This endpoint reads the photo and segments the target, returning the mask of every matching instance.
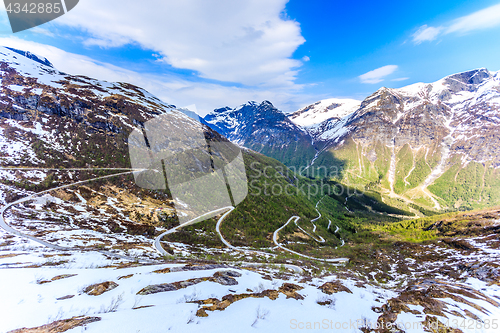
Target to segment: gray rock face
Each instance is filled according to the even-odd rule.
[[[139,291],[136,295],[147,295],[159,293],[164,292],[173,291],[186,288],[190,286],[198,284],[202,282],[207,281],[218,283],[226,286],[235,285],[239,284],[235,277],[239,277],[242,275],[236,271],[228,270],[215,272],[213,276],[209,277],[197,278],[171,283],[160,284],[147,286]],[[208,266],[220,266],[218,265],[205,265]],[[172,269],[171,272],[175,272]]]
[[[230,277],[224,276],[217,276],[219,277],[215,277],[215,281],[218,283],[222,285],[237,285],[238,283],[235,279]]]
[[[168,283],[164,283],[166,284],[151,285],[144,288],[136,294],[141,295],[147,295],[177,290],[177,287],[172,284]]]
[[[231,271],[230,270],[226,271],[221,271],[217,273],[222,276],[233,277],[241,277],[241,273],[235,271]]]
[[[344,119],[329,119],[309,130],[317,145],[323,144],[334,149],[343,143],[344,139],[351,138],[366,147],[373,146],[377,141],[386,146],[395,146],[397,150],[407,144],[414,148],[425,146],[438,153],[444,146],[451,145],[452,155],[457,154],[465,155],[468,161],[482,161],[493,159],[496,166],[499,162],[500,142],[496,134],[500,128],[497,118],[500,104],[500,73],[492,73],[485,69],[479,69],[449,76],[432,84],[417,84],[399,89],[382,88],[364,100],[358,110]],[[450,135],[449,142],[445,143],[444,138]],[[371,152],[370,161],[375,157]],[[484,149],[487,144],[488,150]]]
[[[267,100],[259,104],[255,102],[249,102],[234,109],[228,108],[217,109],[205,117],[204,121],[216,131],[227,137],[230,141],[277,159],[288,166],[298,166],[303,164],[307,165],[307,161],[313,158],[315,153],[315,149],[311,143],[312,137],[306,132],[297,126],[281,111],[276,108]]]
[[[84,293],[85,293],[92,296],[99,296],[106,292],[107,292],[114,289],[118,287],[118,284],[112,281],[109,281],[101,283],[92,285],[89,286],[84,289]]]
[[[222,285],[237,285],[238,283],[235,277],[239,277],[242,275],[241,274],[235,271],[220,271],[214,274],[215,283],[216,282]]]

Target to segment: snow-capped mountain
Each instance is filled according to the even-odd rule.
[[[497,171],[500,164],[500,72],[490,72],[484,68],[452,75],[433,83],[419,83],[397,89],[381,88],[363,101],[332,99],[319,102],[286,116],[267,102],[260,104],[252,102],[233,109],[227,108],[216,110],[205,118],[208,123],[231,140],[249,148],[254,149],[296,168],[302,168],[312,164],[312,170],[335,167],[336,172],[334,176],[347,183],[360,185],[375,184],[393,196],[411,197],[411,203],[436,208],[482,206],[492,202],[500,202],[500,197],[493,193],[497,183]],[[471,182],[471,174],[480,179],[482,183],[471,191],[464,189],[462,185]]]
[[[342,178],[345,182],[364,184],[379,182],[382,190],[387,190],[391,196],[403,196],[417,203],[438,209],[444,207],[480,207],[500,200],[497,196],[500,160],[500,78],[500,72],[490,72],[484,68],[451,75],[431,84],[419,83],[398,89],[382,88],[364,100],[356,112],[338,121],[320,125],[317,140],[324,140],[328,148],[324,154],[333,155],[347,162]],[[315,166],[319,166],[326,162],[320,154],[315,161]]]
[[[437,330],[454,321],[475,323],[469,333],[499,317],[498,209],[462,214],[442,220],[423,221],[422,228],[413,228],[414,220],[391,223],[400,233],[364,230],[351,238],[373,216],[347,210],[363,204],[351,195],[328,195],[328,186],[306,198],[303,185],[318,182],[294,176],[279,162],[244,149],[244,157],[253,174],[251,189],[264,183],[263,192],[249,194],[242,206],[221,216],[218,223],[204,223],[166,234],[165,230],[175,231],[179,226],[174,213],[171,193],[136,188],[127,157],[127,135],[158,114],[175,113],[182,130],[194,125],[195,114],[186,110],[179,112],[139,87],[61,73],[44,58],[0,47],[0,238],[2,316],[0,332],[120,331],[125,332],[191,331],[194,327],[207,332],[233,331],[236,325],[243,332],[272,331],[316,326],[316,320],[330,319],[328,329],[335,330],[338,323],[365,325],[359,329],[367,331],[388,322],[392,328],[408,322]],[[488,143],[496,144],[498,113],[498,74],[481,71],[447,78],[435,89],[422,84],[402,90],[382,89],[367,99],[355,114],[324,121],[322,126],[332,125],[324,139],[313,144],[311,136],[268,102],[248,103],[236,109],[223,108],[205,117],[214,128],[229,135],[233,140],[296,164],[313,161],[344,162],[345,180],[354,186],[372,188],[378,183],[359,183],[360,179],[376,178],[380,187],[392,176],[398,194],[398,171],[407,171],[412,149],[416,149],[427,165],[452,169],[433,157],[453,156],[453,149],[462,149],[470,156],[487,155]],[[460,185],[472,199],[479,192],[485,203],[492,203],[499,193],[494,165],[487,159],[484,165],[471,161],[465,175],[455,168],[446,181]],[[424,229],[440,241],[418,243],[398,241]],[[345,252],[354,264],[328,269],[328,260]],[[469,137],[470,147],[455,147],[456,133],[472,133],[480,137]],[[390,130],[396,125],[396,138],[388,142],[370,136]],[[221,135],[203,126],[206,139],[225,140]],[[423,150],[400,144],[421,137]],[[409,173],[413,175],[425,174],[417,159]],[[483,138],[483,153],[476,149],[479,138]],[[330,151],[315,149],[321,141]],[[409,193],[402,193],[408,201],[417,199]],[[182,158],[173,161],[184,165],[188,159]],[[397,134],[409,130],[408,139]]]
[[[260,104],[252,101],[233,109],[229,107],[217,109],[205,116],[204,119],[207,124],[233,142],[279,160],[289,166],[300,165],[313,157],[315,153],[314,148],[311,143],[312,139],[308,132],[296,125],[281,111],[276,108],[268,101],[264,101]]]
[[[173,106],[166,104],[143,89],[126,83],[112,83],[81,76],[72,75],[59,71],[46,59],[27,52],[1,47],[0,52],[0,73],[2,77],[0,89],[0,116],[9,126],[3,130],[0,136],[0,146],[5,153],[0,158],[1,162],[10,165],[56,165],[59,161],[76,166],[104,164],[125,166],[128,162],[125,156],[127,137],[133,129],[140,128],[148,120],[160,114],[173,111]],[[95,144],[110,153],[106,156],[97,153]],[[118,139],[113,142],[107,140],[107,135]],[[10,135],[14,128],[18,135]],[[179,117],[187,117],[178,111]]]
[[[182,155],[185,169],[175,170],[176,174],[199,172],[204,173],[214,162],[210,159],[202,160],[195,156],[200,146],[194,137],[202,135],[214,143],[228,140],[194,119],[194,115],[187,110],[178,110],[173,106],[163,102],[143,89],[126,83],[115,83],[97,80],[83,76],[76,76],[58,71],[47,60],[27,52],[0,48],[0,148],[2,152],[0,162],[2,166],[19,166],[49,168],[131,168],[131,157],[134,157],[134,166],[149,167],[143,164],[151,161],[143,156],[151,156],[149,149],[162,154]],[[169,137],[156,137],[154,144],[150,142],[141,145],[143,133],[147,129],[146,122],[163,114],[162,122],[168,120]],[[131,148],[127,145],[132,134],[136,144]],[[218,154],[220,150],[217,145],[211,145],[211,152]],[[135,155],[129,157],[129,148],[134,150]],[[150,143],[154,148],[142,149]],[[223,159],[228,156],[221,154],[216,155]],[[136,173],[135,177],[149,177]],[[175,142],[182,142],[179,147]]]
[[[4,47],[7,49],[23,56],[27,58],[35,61],[41,64],[45,65],[49,67],[54,67],[52,63],[46,58],[32,53],[30,52],[8,47]]]
[[[217,109],[210,113],[204,118],[206,122],[217,127],[222,133],[232,141],[244,144],[250,135],[255,135],[259,136],[263,134],[266,141],[272,139],[272,135],[281,132],[300,132],[300,129],[289,120],[284,113],[277,109],[268,101],[264,101],[259,104],[253,100],[234,109],[228,107]],[[272,126],[272,133],[264,133],[264,130]]]
[[[500,100],[500,72],[490,72],[485,69],[476,70],[452,75],[431,84],[419,83],[398,89],[381,88],[362,102],[361,107],[354,113],[343,120],[344,124],[337,127],[339,132],[332,132],[329,138],[349,136],[356,140],[365,143],[377,140],[386,145],[400,147],[408,144],[413,147],[428,145],[438,138],[446,141],[445,146],[464,156],[463,161],[475,161],[483,163],[489,160],[493,161],[495,167],[500,166],[499,147],[500,138],[497,134]],[[488,149],[483,149],[486,137],[489,138]]]
[[[317,125],[328,120],[340,119],[351,114],[359,108],[361,104],[361,101],[350,99],[344,99],[332,98],[330,99],[325,99],[305,107],[288,115],[291,121],[302,128],[309,129],[316,127]]]

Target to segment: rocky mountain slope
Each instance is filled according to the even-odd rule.
[[[398,89],[382,88],[364,100],[359,109],[335,124],[327,137],[321,138],[328,148],[322,155],[332,154],[346,163],[341,178],[346,183],[374,186],[391,197],[438,209],[447,207],[452,209],[482,207],[499,203],[499,143],[500,73],[489,72],[485,68],[449,76],[432,84],[420,83]],[[320,155],[315,162],[315,166],[321,165],[325,159]]]
[[[388,323],[405,333],[405,324],[411,323],[415,331],[496,332],[493,320],[499,316],[500,276],[498,262],[500,209],[405,221],[387,214],[403,214],[369,196],[343,194],[328,195],[323,183],[294,174],[278,161],[243,148],[249,187],[249,196],[226,217],[222,226],[213,219],[189,226],[158,240],[166,255],[156,249],[154,237],[179,225],[169,190],[149,190],[138,188],[130,168],[127,139],[133,131],[141,131],[146,122],[158,115],[171,114],[179,128],[201,130],[209,142],[227,142],[224,137],[179,112],[138,87],[122,83],[111,83],[60,72],[44,59],[25,52],[0,48],[1,89],[0,94],[0,265],[1,331],[24,332],[71,331],[105,332],[118,330],[124,332],[192,331],[194,327],[205,332],[231,331],[237,325],[241,332],[294,330],[328,320],[327,329],[353,325],[362,332],[381,332],[380,323]],[[313,138],[265,102],[251,127],[227,126],[228,135],[238,138],[237,127],[266,140],[265,132],[255,127],[269,115],[273,135],[269,143],[286,149],[287,129],[308,140]],[[334,141],[316,141],[329,148],[344,147],[355,117],[343,117],[345,135],[336,134]],[[349,266],[334,266],[323,258],[349,258]],[[169,147],[166,142],[149,142],[149,146],[161,151]],[[193,173],[202,171],[206,164],[187,163]],[[317,150],[316,159],[325,159],[326,151]],[[229,247],[221,239],[222,235],[233,245]],[[284,252],[283,247],[303,256]],[[351,166],[346,158],[346,171]],[[327,185],[340,185],[330,180]]]
[[[115,153],[125,151],[126,140],[131,129],[139,128],[148,120],[157,115],[173,110],[173,107],[162,102],[144,90],[126,83],[110,83],[81,76],[70,75],[59,71],[50,64],[28,58],[18,51],[2,48],[0,52],[0,69],[2,77],[0,99],[1,104],[0,117],[3,121],[2,149],[5,153],[1,158],[2,165],[31,165],[80,167],[87,166],[128,167],[129,163],[123,154]],[[97,145],[103,149],[95,149]],[[102,154],[105,150],[108,154]]]
[[[298,178],[279,162],[247,149],[242,150],[244,164],[239,172],[246,171],[247,188],[238,199],[234,190],[235,172],[220,176],[216,171],[210,181],[186,192],[186,179],[199,176],[231,159],[232,151],[223,147],[229,140],[192,118],[193,114],[162,102],[141,88],[124,83],[112,83],[60,72],[47,60],[23,51],[0,48],[0,74],[2,78],[0,96],[0,198],[10,203],[29,195],[35,195],[34,199],[25,204],[25,209],[38,211],[36,221],[26,225],[32,215],[23,209],[9,216],[17,228],[30,235],[35,231],[43,239],[50,242],[56,233],[51,232],[53,226],[44,224],[44,219],[52,216],[59,221],[70,221],[61,232],[75,232],[72,236],[54,238],[62,247],[69,242],[80,242],[89,238],[112,238],[116,240],[97,244],[107,247],[121,242],[124,234],[140,236],[141,248],[147,238],[153,237],[187,219],[202,215],[195,207],[196,202],[204,209],[209,206],[220,189],[216,183],[226,177],[232,183],[230,196],[221,196],[224,207],[246,200],[232,213],[225,226],[247,236],[244,241],[246,245],[270,244],[266,234],[278,228],[292,213],[306,217],[315,216],[316,197],[310,198],[298,189],[305,179]],[[140,153],[134,160],[143,168],[149,168],[141,160],[149,161],[149,154],[164,156],[163,172],[172,172],[177,178],[167,177],[168,188],[148,186],[155,178],[145,178],[150,172],[132,172],[129,141],[134,133],[134,150]],[[148,135],[149,141],[145,142],[142,133],[150,133],[149,120],[161,115],[169,115],[167,123],[155,124],[168,131],[170,137],[159,138]],[[282,127],[276,126],[276,133],[289,133],[282,128],[288,126],[300,130],[267,102],[261,106],[262,116],[273,114],[284,122]],[[340,233],[329,233],[330,226],[326,223],[318,228],[333,245],[340,243]],[[199,136],[210,145],[209,154],[196,146],[195,137]],[[273,186],[281,191],[270,196],[266,191]],[[333,199],[332,204],[347,213],[340,202]],[[36,193],[52,189],[42,198],[36,198]],[[99,237],[91,237],[88,232],[98,233]],[[210,234],[208,242],[217,241]],[[227,192],[226,181],[222,189]],[[252,223],[242,223],[249,218]],[[280,139],[289,140],[284,134]],[[349,221],[341,222],[348,227]],[[345,219],[341,212],[339,218]],[[67,188],[60,187],[76,184]]]
[[[288,166],[297,166],[307,164],[314,156],[315,150],[311,143],[312,139],[310,135],[291,121],[283,112],[277,109],[268,101],[265,101],[260,104],[253,102],[249,102],[234,109],[228,107],[215,110],[203,118],[210,126],[233,142],[273,158],[277,159]]]
[[[305,128],[309,128],[315,125],[317,125],[327,120],[334,119],[338,120],[352,113],[358,109],[361,104],[361,101],[350,99],[342,99],[332,98],[330,99],[325,99],[305,107],[288,115],[289,119],[297,125]]]
[[[337,99],[321,101],[288,115],[288,119],[297,126],[292,126],[284,119],[286,115],[274,109],[272,115],[264,114],[255,103],[232,110],[217,111],[208,116],[208,120],[214,127],[219,126],[229,139],[262,152],[300,170],[306,170],[309,175],[333,178],[358,188],[375,190],[383,194],[386,200],[394,205],[413,206],[422,206],[428,209],[465,209],[485,207],[500,203],[499,142],[500,73],[482,69],[451,75],[431,84],[419,83],[398,89],[381,88],[362,102]],[[303,152],[301,159],[294,159],[276,153],[278,149],[288,152]],[[276,149],[259,149],[259,145],[265,142]],[[277,132],[281,140],[268,140]]]
[[[143,128],[145,122],[161,114],[170,113],[188,126],[197,126],[195,122],[139,87],[124,83],[111,83],[82,76],[76,76],[58,71],[48,60],[24,51],[0,48],[0,150],[0,195],[3,202],[10,203],[29,195],[70,184],[82,182],[74,186],[50,192],[25,204],[24,209],[8,211],[6,216],[12,218],[11,222],[25,234],[32,234],[60,246],[75,245],[92,248],[98,245],[107,248],[115,246],[115,250],[131,249],[144,252],[144,246],[159,228],[177,223],[176,213],[172,199],[168,192],[144,190],[136,186],[130,168],[130,159],[128,155],[128,136],[134,130]],[[45,223],[53,218],[54,224]],[[103,178],[98,181],[89,181],[95,178]]]

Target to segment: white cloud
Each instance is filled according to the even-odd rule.
[[[438,36],[453,33],[457,33],[464,34],[478,30],[482,30],[500,26],[500,4],[497,4],[470,14],[451,21],[442,26],[436,27],[430,27],[426,25],[420,27],[418,31],[412,35],[413,41],[417,45],[425,41],[434,41]]]
[[[393,73],[398,69],[398,65],[387,65],[368,72],[364,74],[359,76],[360,79],[362,83],[373,84],[378,83],[383,81],[385,77]]]
[[[31,32],[44,35],[51,37],[54,37],[55,35],[55,34],[48,30],[38,26],[31,29]]]
[[[412,36],[413,38],[413,42],[418,45],[419,44],[425,41],[432,41],[436,39],[443,29],[442,27],[429,27],[426,25],[424,25],[417,30]]]
[[[293,86],[297,75],[297,68],[303,62],[291,58],[297,47],[305,42],[298,23],[294,21],[283,19],[282,13],[288,0],[148,0],[147,2],[134,0],[86,0],[79,3],[76,8],[53,23],[81,29],[89,33],[91,37],[85,41],[85,45],[97,45],[103,47],[117,47],[132,43],[160,54],[165,62],[177,68],[196,70],[202,77],[223,81],[234,82],[255,86]]]
[[[446,33],[458,32],[459,33],[465,33],[470,32],[475,30],[479,30],[491,28],[495,27],[500,26],[500,4],[492,6],[463,17],[457,19],[453,21],[451,25],[447,28]]]
[[[400,77],[402,78],[397,78],[390,80],[393,81],[397,82],[401,81],[404,81],[409,79],[409,77]]]
[[[301,59],[305,62],[306,62],[310,61],[310,57],[309,56],[305,56]]]
[[[88,57],[68,52],[52,46],[11,37],[9,38],[0,38],[0,45],[8,46],[33,52],[49,59],[57,69],[70,74],[84,75],[102,80],[128,82],[144,88],[165,102],[182,107],[182,106],[195,104],[200,114],[204,115],[216,108],[226,106],[234,107],[250,100],[260,101],[269,100],[277,107],[286,112],[295,111],[303,104],[312,100],[321,99],[315,96],[300,94],[301,86],[297,85],[292,87],[254,88],[229,87],[211,83],[195,82],[184,80],[171,76],[138,73],[130,70],[107,63],[97,61]]]

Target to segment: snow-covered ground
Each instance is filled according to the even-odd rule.
[[[356,111],[361,106],[361,101],[350,99],[329,98],[331,99],[325,99],[301,109],[289,115],[289,119],[297,125],[304,128],[308,128],[321,123],[332,118],[342,118]]]
[[[112,259],[95,252],[81,253],[76,252],[62,253],[44,248],[36,244],[14,237],[8,239],[14,243],[6,249],[0,246],[0,294],[1,332],[23,327],[36,327],[58,320],[81,316],[99,316],[102,320],[83,327],[77,327],[67,332],[216,332],[227,331],[252,332],[256,331],[269,332],[297,331],[309,327],[311,331],[333,330],[341,332],[360,332],[361,324],[374,327],[379,316],[376,310],[399,294],[395,291],[372,285],[361,285],[354,280],[344,279],[341,283],[352,292],[342,291],[329,295],[317,288],[326,282],[338,280],[336,275],[318,277],[305,282],[300,275],[277,276],[277,270],[268,269],[260,272],[231,266],[206,270],[183,270],[184,264],[169,264],[145,265],[126,267],[125,261]],[[284,293],[274,300],[267,297],[259,298],[246,298],[233,303],[223,311],[207,311],[209,317],[197,317],[196,313],[200,306],[192,301],[214,298],[221,300],[223,296],[263,292],[263,290],[277,290],[285,283],[291,283],[304,288],[298,292],[304,299],[287,298]],[[211,277],[215,272],[228,270],[242,274],[236,278],[238,284],[228,286],[209,281],[202,282],[177,290],[142,296],[136,294],[143,288],[150,285],[176,282],[196,278]],[[485,301],[474,299],[468,300],[483,307],[489,313],[483,313],[471,306],[448,299],[441,299],[459,314],[469,310],[483,320],[500,318],[500,309]],[[421,323],[424,317],[422,306],[410,305],[415,313],[403,312],[398,317],[397,324],[413,327],[405,332],[422,332]],[[500,299],[500,286],[490,285],[471,277],[465,284],[477,290],[487,291],[490,296]],[[119,285],[115,288],[98,296],[87,295],[83,291],[87,286],[111,280]],[[449,314],[450,326],[455,319],[459,323],[463,318]],[[496,332],[491,330],[462,329],[466,332]],[[55,276],[74,275],[59,280],[51,281]],[[171,268],[170,273],[157,273],[153,271]],[[1,240],[8,235],[0,231]],[[331,303],[322,306],[318,302]],[[440,318],[440,322],[446,322],[446,318]],[[65,296],[70,298],[57,300]]]
[[[119,216],[124,203],[115,198],[102,199],[116,210],[112,215],[104,209],[96,209],[89,206],[92,199],[86,200],[76,188],[67,191],[75,194],[78,201],[69,203],[48,194],[32,201],[11,207],[5,216],[9,224],[22,231],[42,238],[48,242],[72,249],[64,251],[48,248],[30,240],[0,232],[0,313],[0,333],[23,327],[37,327],[60,320],[81,316],[101,317],[100,321],[72,329],[67,332],[160,332],[169,330],[175,332],[209,332],[232,331],[251,332],[294,331],[308,328],[312,331],[333,330],[343,332],[360,332],[361,326],[374,328],[385,306],[405,292],[417,291],[436,285],[446,293],[438,299],[447,308],[445,317],[438,316],[439,322],[460,326],[466,316],[467,328],[471,317],[478,319],[473,329],[458,327],[464,332],[496,332],[490,324],[489,330],[475,328],[500,317],[500,286],[479,280],[475,275],[463,275],[457,280],[452,280],[442,272],[441,268],[458,263],[496,263],[500,258],[500,251],[497,247],[495,234],[467,240],[477,250],[466,253],[435,245],[427,245],[420,255],[444,258],[417,263],[417,259],[407,258],[403,261],[410,268],[403,275],[398,268],[401,263],[389,257],[389,269],[368,268],[370,275],[363,271],[364,267],[343,268],[334,274],[324,270],[312,275],[310,268],[293,272],[278,266],[256,266],[244,268],[237,263],[245,260],[245,254],[229,249],[203,249],[214,257],[222,253],[227,257],[233,255],[234,264],[224,260],[224,266],[212,266],[208,269],[183,268],[187,264],[196,262],[188,245],[177,243],[168,244],[184,262],[165,262],[155,251],[152,238],[121,233],[110,233],[106,224],[96,222]],[[204,306],[194,301],[235,297],[283,288],[285,282],[297,286],[300,297],[290,299],[282,292],[276,300],[265,296],[246,297],[233,302],[223,310],[207,311],[208,317],[200,317],[195,314]],[[237,284],[227,285],[208,280],[185,284],[185,288],[148,295],[138,295],[139,291],[148,286],[214,277],[216,272],[235,271]],[[409,327],[405,332],[423,332],[422,323],[426,318],[425,308],[411,300],[407,305],[410,312],[403,311],[397,315],[396,323]],[[116,283],[117,287],[98,296],[84,294],[85,287],[108,281]],[[334,280],[347,289],[328,294],[319,287]],[[77,221],[96,221],[84,228]],[[386,273],[392,278],[384,282],[379,278]],[[114,257],[101,249],[113,251]],[[33,173],[35,179],[44,175]],[[7,172],[5,178],[15,176]],[[138,263],[145,258],[149,263]],[[36,220],[28,218],[36,214]]]
[[[401,273],[402,262],[389,258],[387,266],[346,268],[320,269],[313,274],[310,265],[290,273],[281,267],[255,265],[244,268],[237,264],[248,259],[271,260],[280,253],[277,247],[257,258],[250,258],[245,249],[196,249],[224,265],[201,266],[196,269],[185,265],[200,262],[189,244],[168,243],[178,261],[165,261],[154,248],[152,235],[134,234],[127,228],[138,224],[130,218],[133,206],[136,212],[154,214],[159,206],[149,207],[141,198],[128,193],[122,196],[120,191],[112,191],[116,197],[87,188],[85,198],[81,187],[62,188],[11,207],[4,215],[9,226],[22,233],[56,246],[52,248],[31,240],[0,230],[0,333],[23,327],[34,327],[77,316],[98,316],[100,321],[72,329],[67,332],[243,332],[321,331],[360,332],[361,325],[372,328],[390,304],[405,292],[426,292],[441,288],[445,296],[438,299],[446,305],[446,317],[437,316],[441,322],[456,326],[464,332],[496,332],[494,320],[500,321],[500,286],[478,279],[489,271],[480,265],[498,263],[500,252],[491,235],[467,241],[477,250],[466,253],[448,248],[430,245],[420,255],[445,258],[418,263],[413,257],[403,259],[408,271]],[[70,85],[86,87],[95,95],[104,98],[120,92],[139,104],[168,110],[172,108],[141,89],[122,84],[69,76],[48,65],[40,65],[8,49],[0,48],[0,62],[6,62],[21,75],[38,79],[37,87],[10,84],[2,88],[9,97],[29,90],[36,95],[50,96],[51,87],[70,97],[72,93],[63,86]],[[16,166],[23,161],[42,165],[32,146],[25,143],[21,135],[32,135],[60,153],[80,151],[78,147],[46,125],[51,118],[41,114],[32,127],[21,121],[3,120],[4,128],[0,128],[1,161]],[[317,130],[319,140],[340,140],[350,129],[347,125],[350,114],[359,107],[360,101],[324,100],[296,115],[295,121],[311,131]],[[11,184],[27,181],[32,185],[41,183],[49,177],[47,170],[0,170],[0,205],[5,206],[19,195],[23,198],[34,193]],[[422,324],[428,312],[418,299],[407,300],[406,308],[398,314],[396,322],[407,332],[423,332]],[[203,305],[195,302],[212,298],[220,301],[234,299],[224,310],[206,311],[207,317],[196,316]],[[441,269],[457,263],[471,264],[469,276],[465,273],[453,280]],[[50,173],[60,184],[71,184],[79,179],[77,171],[64,170]],[[84,293],[85,287],[109,281],[118,285],[96,297]],[[184,287],[149,295],[138,295],[147,286],[180,283]],[[282,291],[275,300],[263,291],[277,291],[291,283],[298,289],[295,297],[289,297]],[[236,283],[218,283],[214,274],[229,271]],[[117,117],[126,127],[135,128],[127,117],[104,112],[96,118]],[[492,89],[497,86],[484,84],[483,90],[496,100],[499,96]],[[334,281],[340,288],[332,293],[321,287]],[[460,93],[459,100],[476,98],[473,103],[480,102],[480,97]],[[407,92],[423,91],[424,86],[416,85]],[[439,96],[442,92],[437,85],[431,96]],[[154,227],[154,235],[166,231],[161,227]],[[476,318],[471,327],[470,318]]]

